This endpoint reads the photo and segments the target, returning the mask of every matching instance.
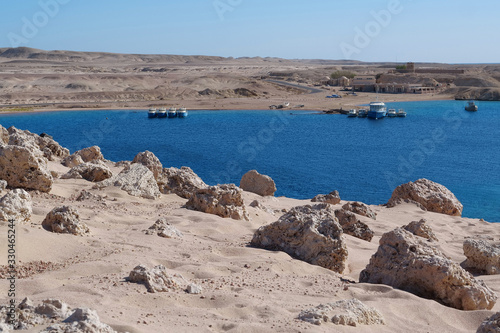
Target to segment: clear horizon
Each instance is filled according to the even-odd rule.
[[[500,25],[495,17],[500,8],[500,3],[489,0],[482,1],[481,6],[473,6],[471,2],[463,0],[434,2],[429,0],[360,0],[352,2],[336,2],[319,0],[312,3],[296,0],[276,0],[270,3],[262,0],[195,0],[182,2],[147,0],[139,4],[112,0],[101,2],[90,0],[83,3],[75,0],[31,0],[20,2],[3,4],[4,18],[1,22],[0,47],[22,46],[46,50],[58,50],[139,54],[159,54],[200,55],[230,57],[275,57],[289,59],[357,60],[367,62],[430,62],[456,64],[494,64],[499,62],[500,46],[494,42]]]

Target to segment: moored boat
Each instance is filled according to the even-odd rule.
[[[376,101],[378,102],[371,102],[369,106],[370,106],[370,108],[367,114],[368,118],[376,119],[383,118],[385,117],[387,113],[387,109],[385,103]]]
[[[390,117],[396,117],[397,115],[396,110],[391,108],[391,110],[390,108],[387,112],[387,116]]]
[[[157,117],[159,118],[163,118],[167,117],[167,113],[166,108],[160,108],[157,112]]]
[[[355,109],[350,109],[348,113],[348,117],[357,117],[357,110]]]
[[[367,116],[367,110],[365,109],[359,109],[358,112],[358,117],[361,118],[366,118]]]
[[[397,116],[400,117],[406,117],[407,113],[403,110],[405,109],[399,109],[397,113]]]
[[[150,108],[148,112],[148,118],[152,118],[157,117],[156,108]]]
[[[474,102],[474,101],[470,100],[472,101],[469,101],[465,107],[465,110],[468,111],[478,111],[478,107]]]
[[[187,117],[188,113],[187,114],[187,109],[185,107],[181,107],[178,111],[177,109],[177,115],[179,118],[183,118]]]
[[[177,109],[173,107],[171,107],[168,111],[168,118],[175,118],[177,115]]]

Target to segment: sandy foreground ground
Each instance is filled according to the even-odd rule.
[[[388,286],[358,283],[360,271],[366,267],[372,254],[376,252],[381,234],[424,217],[439,239],[438,248],[458,264],[464,261],[462,246],[465,237],[500,239],[500,226],[475,219],[456,217],[424,211],[412,204],[403,204],[393,208],[370,206],[377,214],[377,220],[357,216],[376,233],[371,243],[345,234],[349,255],[344,275],[294,259],[283,252],[276,252],[250,247],[249,243],[257,228],[278,220],[284,209],[311,203],[307,200],[298,200],[282,197],[263,197],[245,191],[244,198],[251,221],[237,220],[185,209],[186,200],[172,193],[153,200],[134,197],[117,188],[92,189],[93,183],[84,180],[56,179],[50,194],[33,193],[33,212],[31,222],[17,225],[17,255],[19,263],[27,265],[35,261],[45,261],[46,272],[34,270],[29,277],[17,280],[17,302],[27,296],[38,305],[43,299],[54,298],[64,301],[72,307],[88,307],[97,311],[102,321],[120,332],[142,333],[157,332],[381,332],[475,332],[482,321],[500,309],[499,303],[490,311],[460,311]],[[328,323],[318,326],[297,320],[300,311],[323,304],[356,297],[366,305],[377,309],[384,317],[386,325],[349,327]],[[145,286],[125,281],[131,270],[140,263],[150,268],[161,263],[173,274],[180,274],[187,280],[203,287],[202,294],[189,294],[182,290],[158,293],[148,293]],[[76,208],[92,232],[87,237],[50,233],[40,226],[49,210],[64,205]],[[183,238],[163,238],[142,232],[163,216],[183,234]],[[500,294],[500,275],[479,276],[495,293]],[[6,265],[6,245],[7,226],[0,223],[1,246],[0,265]],[[74,200],[83,189],[101,196],[104,200]],[[0,305],[7,301],[8,280],[0,279]],[[49,169],[62,173],[70,170],[56,162],[50,162]],[[253,208],[248,205],[256,198],[268,209]],[[42,328],[38,327],[25,332],[39,332]],[[114,173],[122,170],[109,164]]]

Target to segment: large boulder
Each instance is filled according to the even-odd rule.
[[[319,194],[315,196],[315,197],[310,200],[313,202],[324,202],[329,203],[335,205],[339,203],[340,203],[341,199],[340,198],[339,192],[335,190],[326,195],[322,194]]]
[[[158,199],[161,195],[157,183],[152,172],[146,167],[138,163],[134,163],[128,168],[124,169],[121,173],[94,185],[95,188],[102,188],[110,186],[115,186],[120,188],[125,191],[130,195],[150,199]]]
[[[149,293],[166,292],[178,289],[184,289],[187,287],[188,283],[180,274],[169,274],[165,266],[161,265],[156,266],[150,270],[145,265],[138,265],[129,273],[128,281],[145,285]]]
[[[272,178],[266,175],[259,174],[256,170],[251,170],[242,176],[239,187],[244,190],[258,194],[262,196],[273,196],[277,189],[275,183]]]
[[[500,312],[497,312],[483,321],[477,330],[476,333],[500,333]]]
[[[422,237],[430,241],[438,241],[438,239],[431,227],[426,224],[426,219],[422,219],[418,221],[413,221],[402,227],[406,230],[417,236]]]
[[[117,332],[108,325],[101,322],[97,312],[88,308],[76,308],[72,314],[61,323],[56,324],[52,325],[41,332],[42,333],[115,333]]]
[[[21,188],[29,190],[38,190],[42,192],[48,192],[52,189],[53,178],[47,166],[47,159],[42,156],[35,151],[25,147],[13,145],[7,145],[0,148],[0,179],[6,180],[9,186],[15,188]]]
[[[153,172],[154,177],[158,180],[160,175],[161,175],[163,167],[162,164],[158,158],[151,152],[146,150],[146,151],[138,153],[133,160],[132,163],[139,163],[145,166],[150,170]]]
[[[484,240],[468,239],[464,240],[463,247],[464,254],[467,258],[464,263],[464,267],[481,273],[491,275],[500,273],[500,247],[495,246]]]
[[[371,218],[375,220],[376,220],[376,213],[371,210],[366,204],[359,202],[348,202],[341,207],[345,210],[346,210],[350,211],[356,214]]]
[[[196,190],[186,204],[187,208],[211,214],[214,214],[226,218],[232,218],[238,220],[250,220],[244,204],[242,196],[242,190],[233,184],[221,184],[223,185],[213,186]]]
[[[385,284],[414,294],[421,297],[435,300],[445,305],[462,310],[469,310],[492,309],[498,296],[481,281],[477,280],[457,264],[453,262],[436,248],[429,245],[428,241],[404,229],[398,228],[390,232],[384,234],[380,240],[377,252],[372,256],[368,265],[360,274],[359,281],[365,283]]]
[[[87,225],[80,221],[80,216],[78,211],[68,206],[63,206],[61,207],[57,207],[47,214],[46,218],[42,221],[42,226],[45,230],[50,231],[56,233],[66,233],[76,235],[81,235],[88,234],[90,231]]]
[[[314,308],[302,311],[299,315],[298,319],[317,325],[330,322],[339,325],[346,325],[350,326],[367,325],[385,324],[384,318],[379,311],[374,308],[368,307],[357,299],[354,298],[349,300],[342,300],[332,303],[322,304]]]
[[[107,179],[112,177],[112,172],[103,162],[99,161],[96,163],[91,163],[85,162],[74,167],[67,173],[61,176],[62,179],[84,179],[93,182],[99,182]]]
[[[191,168],[183,166],[179,169],[174,167],[168,168],[164,168],[161,175],[158,179],[158,185],[161,193],[167,194],[174,193],[183,198],[189,199],[197,190],[207,188],[208,186]]]
[[[61,163],[65,166],[71,168],[76,166],[84,162],[105,161],[104,157],[101,152],[101,148],[98,146],[91,146],[93,147],[84,148],[75,152],[63,159]]]
[[[336,209],[335,214],[339,222],[342,227],[344,233],[361,239],[370,242],[373,237],[374,233],[368,226],[368,225],[362,222],[357,218],[355,214],[350,211],[343,209]]]
[[[453,193],[444,186],[426,179],[420,179],[414,182],[410,182],[399,186],[393,191],[392,195],[387,204],[388,207],[392,207],[406,200],[413,201],[420,204],[429,211],[455,216],[461,216],[463,208],[463,205],[458,200]]]
[[[32,212],[32,201],[31,197],[29,193],[22,189],[14,189],[3,196],[0,200],[0,221],[6,221],[13,220],[17,223],[18,222],[26,222],[30,220]]]
[[[278,250],[283,251],[294,257],[312,264],[327,268],[337,272],[342,273],[345,268],[345,264],[348,254],[346,244],[343,235],[343,230],[335,216],[335,212],[331,205],[324,203],[322,204],[301,206],[292,208],[289,212],[280,217],[278,221],[268,225],[260,227],[254,234],[251,245],[271,250]]]

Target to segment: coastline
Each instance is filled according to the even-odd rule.
[[[269,106],[282,104],[286,102],[290,103],[290,106],[280,110],[298,110],[327,111],[333,109],[349,109],[358,106],[368,104],[378,98],[375,93],[357,93],[359,96],[353,96],[347,95],[340,99],[334,99],[324,98],[329,94],[328,90],[321,93],[298,95],[288,97],[276,98],[243,98],[205,99],[171,99],[160,101],[122,102],[115,101],[105,102],[95,102],[96,106],[92,107],[89,102],[67,103],[62,102],[44,106],[40,106],[36,104],[21,104],[10,106],[5,105],[0,108],[0,114],[43,112],[66,111],[117,110],[131,110],[142,109],[146,110],[152,107],[158,107],[183,106],[193,110],[270,110]],[[378,100],[385,102],[407,102],[422,101],[445,100],[454,100],[453,95],[443,94],[383,94],[379,93]],[[15,111],[10,111],[9,108],[26,108],[29,110]],[[299,105],[305,105],[302,107],[296,107]]]

